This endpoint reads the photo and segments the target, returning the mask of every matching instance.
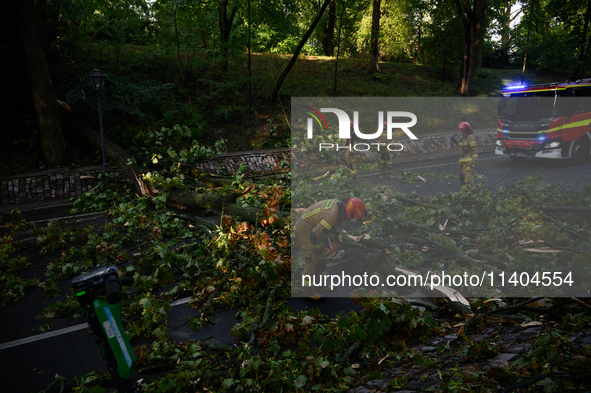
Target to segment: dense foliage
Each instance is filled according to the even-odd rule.
[[[285,134],[290,123],[280,107],[271,106],[265,101],[274,91],[278,77],[320,8],[321,1],[202,1],[188,0],[144,1],[59,1],[49,0],[35,3],[41,39],[57,99],[70,108],[62,111],[63,131],[67,145],[72,145],[78,129],[87,126],[98,127],[96,96],[89,86],[87,76],[94,67],[100,67],[107,76],[106,90],[102,93],[105,127],[112,139],[127,146],[146,128],[172,127],[178,124],[189,127],[202,142],[211,143],[248,126],[256,128],[249,134],[250,145],[229,139],[230,150],[269,147],[269,139]],[[303,63],[291,71],[298,75],[285,81],[279,93],[285,96],[339,95],[414,96],[455,94],[464,47],[465,30],[455,1],[383,0],[381,4],[379,48],[381,62],[380,73],[367,72],[372,19],[371,1],[335,1],[331,3],[302,49],[302,55],[317,56],[311,68]],[[562,71],[550,79],[583,77],[588,61],[589,12],[586,1],[571,0],[563,7],[561,2],[533,0],[526,2],[488,2],[483,45],[478,59],[472,95],[496,95],[500,86],[522,78],[490,80],[494,88],[482,87],[482,79],[490,78],[488,68],[514,68],[519,73],[527,56],[525,80],[532,81],[530,70]],[[27,165],[44,160],[40,150],[38,122],[32,104],[27,63],[24,58],[18,18],[9,18],[2,31],[5,41],[0,50],[6,60],[0,65],[10,95],[0,113],[9,146],[35,151]],[[19,1],[8,1],[2,10],[8,15],[20,15]],[[10,174],[10,163],[2,161],[0,173]],[[253,54],[249,73],[247,50],[249,41]],[[277,127],[273,136],[268,120]],[[301,79],[306,78],[305,89],[301,88]],[[400,77],[401,69],[409,78]],[[437,83],[427,82],[437,77]]]
[[[56,96],[61,102],[65,136],[71,146],[80,127],[98,128],[96,95],[87,83],[88,71],[99,66],[107,76],[107,87],[101,94],[108,137],[129,149],[146,171],[143,179],[161,193],[137,198],[129,189],[97,186],[75,202],[75,212],[107,211],[108,221],[101,226],[69,227],[52,220],[48,225],[26,222],[16,209],[5,223],[9,231],[0,242],[0,305],[4,306],[33,293],[56,299],[39,316],[42,331],[51,328],[52,317],[81,317],[78,305],[63,283],[98,264],[115,264],[123,276],[135,279],[123,301],[123,320],[136,347],[143,390],[157,392],[192,391],[342,391],[366,379],[388,379],[390,389],[406,388],[413,378],[391,372],[402,363],[425,372],[421,378],[438,381],[432,391],[496,391],[496,386],[564,391],[589,390],[589,347],[574,346],[567,334],[589,327],[588,304],[546,298],[542,313],[505,296],[496,300],[470,299],[476,316],[458,314],[451,301],[439,300],[433,309],[423,310],[400,299],[355,298],[360,311],[330,317],[316,310],[297,312],[288,307],[292,264],[299,268],[300,258],[290,259],[290,226],[273,227],[278,215],[327,197],[357,195],[367,201],[371,211],[386,211],[384,217],[373,214],[357,234],[368,233],[378,242],[358,254],[417,270],[438,267],[478,270],[483,266],[555,266],[589,260],[591,229],[586,218],[567,213],[556,217],[531,207],[562,203],[590,206],[589,191],[566,193],[533,177],[504,190],[493,186],[474,192],[434,194],[427,208],[399,203],[420,197],[345,182],[350,174],[342,168],[321,179],[305,176],[298,178],[298,194],[292,198],[289,175],[260,182],[237,202],[264,212],[256,224],[222,214],[210,226],[185,214],[166,210],[167,193],[181,188],[206,194],[229,195],[244,186],[238,173],[225,188],[206,190],[178,170],[226,149],[286,147],[289,139],[285,100],[273,107],[264,100],[274,91],[276,80],[318,12],[322,1],[281,0],[265,1],[130,0],[36,1],[41,36]],[[296,65],[297,76],[284,82],[282,96],[454,96],[465,33],[454,1],[382,0],[379,73],[367,72],[372,20],[371,1],[334,0],[302,49],[307,58]],[[488,2],[486,32],[473,95],[497,95],[500,86],[521,79],[520,70],[527,55],[527,70],[564,72],[549,79],[583,77],[589,40],[588,1],[531,0],[528,2]],[[24,156],[35,169],[41,159],[38,130],[17,17],[0,26],[5,41],[0,48],[7,95],[0,115],[8,153]],[[230,347],[197,342],[174,343],[169,337],[168,313],[174,300],[189,296],[196,315],[189,323],[194,330],[212,323],[216,310],[235,310],[238,322],[231,330],[239,345]],[[513,323],[547,322],[551,322],[520,359],[493,373],[475,363],[497,356],[499,349],[486,340],[476,342],[461,334],[494,322],[502,329]],[[103,392],[97,381],[106,375],[93,373],[69,382],[58,376],[56,383],[72,386],[76,392]],[[5,15],[18,15],[20,2],[15,0],[2,5]],[[463,338],[455,347],[438,340],[450,332]],[[32,266],[22,247],[29,247],[42,258]],[[423,181],[411,171],[396,174],[406,182]],[[0,161],[0,175],[10,175],[13,162]],[[557,252],[539,255],[525,249],[550,247]],[[253,53],[250,77],[246,52],[249,39]],[[82,160],[86,165],[100,156],[95,151]],[[416,348],[437,341],[430,353]],[[455,356],[453,364],[441,358],[450,352]],[[33,240],[25,245],[19,238],[25,234]],[[491,315],[505,309],[512,317]],[[513,68],[518,71],[495,71],[485,68]],[[32,268],[43,273],[29,278]]]
[[[128,194],[97,187],[75,202],[75,211],[108,211],[109,220],[100,227],[67,227],[53,221],[46,225],[24,222],[14,210],[1,246],[3,277],[2,303],[15,301],[32,291],[42,291],[48,297],[61,297],[38,316],[47,329],[54,317],[81,316],[73,294],[58,284],[98,264],[115,264],[123,276],[135,279],[133,287],[127,288],[122,307],[124,323],[133,342],[149,340],[135,348],[139,360],[137,375],[142,377],[143,391],[166,392],[205,389],[212,391],[342,391],[366,379],[389,379],[391,388],[403,388],[412,382],[407,375],[391,375],[395,365],[408,364],[421,371],[421,383],[431,383],[430,373],[440,376],[432,391],[496,391],[494,386],[549,386],[550,391],[583,388],[589,368],[589,348],[567,345],[569,330],[589,328],[588,309],[563,307],[560,299],[545,299],[546,306],[519,308],[519,301],[502,297],[490,302],[478,297],[470,300],[477,315],[453,320],[457,312],[450,302],[440,298],[434,310],[422,310],[399,298],[357,298],[360,310],[329,317],[315,308],[295,313],[289,306],[291,257],[289,227],[277,228],[252,224],[223,215],[212,230],[182,214],[162,210],[162,197],[136,199]],[[428,202],[443,205],[437,208],[409,206],[394,199],[419,199],[413,195],[400,195],[385,187],[356,187],[345,181],[347,171],[338,171],[320,180],[300,179],[297,198],[304,204],[333,194],[360,195],[369,205],[371,217],[355,234],[370,233],[374,243],[358,256],[371,260],[390,260],[398,266],[419,270],[425,267],[453,269],[468,260],[481,260],[499,267],[543,264],[547,268],[589,257],[591,228],[587,219],[564,213],[560,218],[531,208],[534,198],[538,206],[573,201],[589,206],[589,190],[567,193],[534,177],[503,190],[492,186],[475,194],[469,191],[435,195]],[[548,323],[548,316],[556,327],[539,336],[522,358],[491,375],[477,365],[499,354],[499,347],[487,341],[473,341],[465,337],[452,347],[442,342],[433,347],[432,354],[416,349],[449,333],[478,331],[490,320],[507,327],[514,323]],[[231,332],[241,344],[234,347],[189,341],[181,344],[170,341],[168,312],[174,300],[189,296],[197,315],[188,322],[194,331],[213,322],[216,311],[235,310],[238,321]],[[261,221],[272,222],[277,213],[288,208],[291,198],[290,183],[270,177],[241,199],[242,204],[262,208],[266,215]],[[31,262],[21,256],[23,243],[14,240],[21,232],[34,234],[33,250],[46,258],[45,275],[27,280],[20,278]],[[95,384],[106,376],[95,373],[77,378],[77,392],[104,391]],[[422,179],[412,171],[401,171],[396,176],[411,184]],[[530,249],[550,246],[557,252],[537,256]],[[446,220],[450,221],[445,234],[435,227]],[[423,174],[430,182],[446,180],[435,175]],[[496,211],[495,216],[479,215],[478,211]],[[380,251],[376,242],[391,244]],[[446,355],[457,356],[455,366]],[[60,379],[56,382],[71,386],[71,382]],[[501,192],[511,198],[495,198]]]

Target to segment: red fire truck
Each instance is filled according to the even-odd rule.
[[[512,159],[524,159],[528,157],[563,159],[570,158],[577,163],[586,160],[591,155],[591,78],[572,82],[554,83],[529,86],[511,86],[504,89],[498,105],[499,118],[497,128],[496,154],[507,155]]]

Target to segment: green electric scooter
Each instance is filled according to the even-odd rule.
[[[121,298],[121,289],[123,285],[132,285],[133,279],[120,278],[116,266],[101,267],[73,279],[72,286],[77,299],[83,309],[89,325],[95,334],[97,343],[119,393],[136,393],[136,388],[131,379],[137,360],[122,325],[119,302]]]

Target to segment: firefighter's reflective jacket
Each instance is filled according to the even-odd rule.
[[[328,235],[328,233],[337,229],[341,223],[341,216],[344,216],[344,205],[336,199],[328,199],[326,200],[320,201],[307,208],[300,216],[296,225],[296,232],[302,232],[313,233],[312,238],[316,238],[319,242]]]
[[[478,151],[475,137],[473,133],[465,133],[462,137],[462,139],[459,144],[460,148],[460,156],[459,160],[460,164],[472,164],[473,162],[478,160]]]

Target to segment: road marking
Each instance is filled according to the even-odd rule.
[[[410,170],[423,169],[435,167],[446,166],[451,165],[451,163],[440,163],[442,164],[438,164],[425,166],[409,168],[404,168]],[[386,174],[392,173],[391,172],[385,171],[384,172],[380,172],[362,175],[357,175],[358,178],[363,177],[368,177]],[[485,158],[479,158],[479,162],[487,160],[505,158],[505,156],[493,156],[495,157]],[[395,171],[399,171],[403,169],[398,169]]]
[[[0,351],[6,349],[11,348],[22,345],[51,338],[70,333],[89,328],[88,322],[80,324],[57,330],[28,337],[20,339],[5,343],[0,343]],[[185,298],[176,300],[171,303],[171,307],[172,307],[189,303],[192,299],[190,296]]]
[[[47,339],[61,335],[85,329],[90,327],[87,322],[82,324],[76,325],[66,328],[29,337],[5,343],[0,344],[0,350],[2,350],[26,344],[33,342]]]

